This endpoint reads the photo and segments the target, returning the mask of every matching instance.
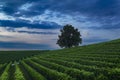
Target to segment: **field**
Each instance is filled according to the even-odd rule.
[[[0,80],[120,80],[120,41],[119,39],[117,40],[113,40],[113,41],[96,44],[78,47],[68,49],[64,49],[51,51],[9,51],[0,52]]]

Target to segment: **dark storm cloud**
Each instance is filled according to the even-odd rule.
[[[6,20],[0,20],[0,26],[3,27],[11,27],[15,28],[24,27],[32,28],[41,29],[56,29],[61,27],[55,23],[51,22],[47,22],[37,23],[31,23],[26,21],[16,20],[18,21]]]

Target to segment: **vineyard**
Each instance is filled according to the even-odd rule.
[[[13,51],[9,52],[9,51],[0,52],[0,80],[120,80],[120,40],[118,39],[119,40],[115,40],[108,42],[101,43],[90,45],[78,47],[68,49],[64,49],[51,51]]]

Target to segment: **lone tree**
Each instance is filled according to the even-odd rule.
[[[68,48],[76,46],[80,46],[78,45],[82,43],[82,40],[80,32],[79,33],[78,29],[76,29],[71,25],[68,24],[64,26],[63,29],[60,30],[61,34],[61,35],[58,36],[59,38],[57,42],[58,45],[62,48]]]

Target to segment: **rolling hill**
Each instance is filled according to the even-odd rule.
[[[77,47],[66,49],[57,50],[49,51],[23,51],[21,52],[17,51],[5,52],[0,52],[0,80],[120,80],[120,39],[119,39],[111,41],[95,44]],[[3,56],[4,54],[4,58]]]

